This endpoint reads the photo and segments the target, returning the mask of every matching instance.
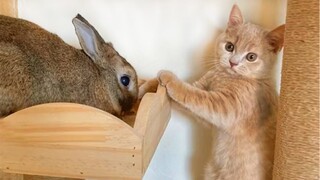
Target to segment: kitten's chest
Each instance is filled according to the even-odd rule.
[[[235,74],[231,74],[225,70],[221,68],[216,68],[212,70],[207,72],[201,79],[200,81],[204,82],[203,83],[204,88],[209,91],[224,90],[228,89],[231,90],[237,89],[241,87],[247,83],[247,79]]]
[[[217,74],[215,75],[210,77],[207,81],[207,90],[211,91],[221,89],[231,88],[237,85],[239,85],[242,83],[238,81],[237,80],[235,77],[233,77],[226,75],[221,75]]]

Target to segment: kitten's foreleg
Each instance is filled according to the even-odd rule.
[[[173,73],[166,71],[161,71],[158,76],[161,85],[166,87],[169,97],[182,106],[189,110],[196,115],[212,124],[216,125],[218,127],[226,126],[230,126],[235,113],[235,110],[233,106],[227,99],[226,95],[218,92],[212,91],[206,91],[193,86],[178,79]]]

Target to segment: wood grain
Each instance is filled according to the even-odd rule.
[[[23,176],[24,175],[18,174],[5,173],[1,171],[0,171],[0,180],[25,180]]]
[[[0,14],[9,16],[16,17],[18,16],[18,11],[17,0],[1,0],[0,3]]]
[[[133,128],[116,117],[108,113],[95,108],[79,104],[65,103],[52,103],[39,105],[24,109],[0,120],[0,169],[8,173],[18,173],[22,174],[72,178],[91,179],[141,179],[148,166],[151,159],[164,131],[170,117],[170,103],[167,97],[165,88],[159,87],[157,93],[147,93],[140,103],[135,122]],[[45,179],[44,177],[36,176],[25,176],[25,179]]]
[[[158,88],[157,96],[153,93],[149,93],[145,95],[143,101],[140,103],[145,104],[139,107],[134,128],[143,138],[143,172],[145,172],[149,164],[159,142],[163,134],[166,127],[171,114],[171,105],[166,93],[166,89],[162,87]]]
[[[0,155],[0,168],[8,172],[15,172],[29,174],[82,178],[83,177],[92,177],[96,178],[105,177],[141,177],[141,161],[134,162],[141,157],[142,140],[135,133],[132,128],[119,119],[106,112],[85,105],[66,103],[53,103],[49,104],[40,105],[25,109],[7,117],[0,122]]]

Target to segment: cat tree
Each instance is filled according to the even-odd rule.
[[[287,8],[286,27],[282,72],[281,85],[280,100],[279,117],[277,123],[277,131],[275,155],[274,179],[302,180],[300,179],[312,180],[319,179],[319,0],[289,0]]]
[[[7,173],[0,173],[0,180],[23,180],[24,176],[19,174],[29,174],[89,178],[117,177],[131,179],[141,179],[148,165],[165,127],[169,117],[170,106],[164,90],[160,88],[156,94],[147,94],[141,102],[133,129],[107,113],[86,106],[66,104],[47,104],[26,109],[8,118],[11,122],[7,121],[0,126],[0,169]],[[286,179],[295,180],[306,179],[310,180],[319,178],[319,36],[319,2],[315,0],[289,0],[287,12],[284,57],[283,61],[279,116],[277,127],[277,134],[274,173],[274,180]],[[17,16],[17,7],[16,0],[1,0],[0,5],[0,13],[12,16]],[[70,120],[62,129],[52,129],[56,124],[56,119],[47,115],[51,111]],[[111,127],[116,132],[107,145],[101,142],[101,137],[111,132],[102,131]],[[68,129],[74,128],[77,135],[57,135],[55,130],[62,131],[63,128]],[[45,128],[50,134],[33,133],[32,128],[40,129]],[[24,137],[32,138],[31,144],[23,146]],[[115,162],[114,166],[101,166],[104,161]],[[32,156],[22,156],[22,152],[29,151],[33,149]],[[86,116],[93,117],[98,124],[90,123]],[[68,169],[59,169],[60,164],[68,163]],[[88,161],[96,167],[86,167],[84,161]],[[86,132],[82,122],[91,127]],[[87,144],[82,142],[94,140],[94,143]],[[9,132],[18,129],[20,134]],[[9,146],[3,146],[6,141],[10,141]],[[53,142],[58,142],[59,146],[53,146]],[[28,119],[28,122],[22,120],[21,116]],[[41,122],[43,117],[48,123]],[[74,152],[67,148],[76,148]],[[96,134],[89,130],[96,129]],[[25,124],[30,125],[25,128]],[[73,117],[77,118],[76,122]]]

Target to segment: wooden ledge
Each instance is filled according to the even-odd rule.
[[[118,118],[108,113],[95,108],[83,105],[70,103],[52,103],[39,105],[24,109],[0,120],[0,169],[5,172],[12,173],[77,178],[118,179],[141,179],[148,166],[167,124],[170,117],[170,103],[167,97],[165,88],[159,86],[156,93],[147,93],[142,99],[136,117],[133,128]]]

